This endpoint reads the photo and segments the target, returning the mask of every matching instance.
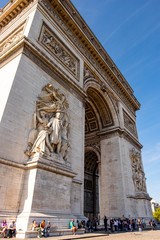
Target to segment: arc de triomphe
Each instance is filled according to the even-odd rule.
[[[135,97],[132,89],[122,74],[73,5],[69,0],[15,0],[8,3],[1,11],[0,20],[1,35],[0,40],[0,62],[1,66],[0,79],[1,104],[0,115],[0,174],[1,178],[0,187],[0,219],[17,219],[17,229],[22,229],[25,233],[34,219],[39,220],[45,219],[51,221],[54,226],[67,228],[71,218],[81,219],[85,216],[91,218],[97,215],[101,220],[105,214],[108,218],[115,217],[144,218],[149,219],[152,215],[149,196],[146,189],[146,181],[141,156],[141,150],[142,146],[139,142],[136,126],[136,111],[140,109],[140,104]]]

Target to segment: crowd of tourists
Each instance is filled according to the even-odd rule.
[[[134,231],[141,231],[145,229],[146,228],[146,224],[144,219],[138,219],[120,218],[115,219],[111,218],[109,221],[106,216],[103,219],[104,223],[104,227],[99,224],[99,222],[98,218],[89,219],[85,222],[83,219],[80,223],[77,219],[77,224],[74,224],[74,228],[73,232],[77,231],[77,229],[79,229],[83,228],[84,230],[84,232],[91,232],[101,230],[105,230],[106,232],[109,230],[112,232],[116,232],[120,231],[122,232],[127,231],[125,232],[129,231],[133,232]],[[151,219],[149,222],[149,224],[152,230],[156,228],[156,223]],[[72,219],[70,226],[71,229],[72,227],[72,223],[75,221],[73,220]]]
[[[146,228],[146,224],[144,219],[143,218],[141,219],[135,219],[123,218],[113,219],[111,218],[109,222],[109,227],[111,231],[111,232],[124,231],[130,231],[132,232],[136,230],[142,231],[143,230]],[[150,225],[152,230],[156,228],[156,226],[155,222],[151,220],[149,221],[149,225]],[[105,230],[107,231],[107,227],[105,223],[106,216],[104,219]]]
[[[127,231],[125,232],[130,231],[132,232],[137,230],[141,231],[145,229],[146,228],[146,224],[143,218],[141,219],[136,219],[122,218],[112,219],[112,217],[109,221],[106,216],[103,219],[104,223],[104,227],[100,225],[99,220],[97,217],[92,219],[88,219],[87,221],[83,220],[81,221],[77,220],[75,224],[75,222],[73,218],[70,222],[69,227],[73,233],[75,235],[78,229],[83,229],[84,233],[89,232],[91,232],[100,230],[104,230],[107,232],[109,229],[111,232],[115,232],[122,231],[120,232]],[[35,219],[32,224],[31,228],[33,231],[37,231],[37,236],[38,238],[43,237],[49,237],[50,229],[51,229],[51,225],[49,221],[48,221],[46,225],[45,220],[44,220],[39,224],[38,225]],[[14,238],[16,235],[16,225],[14,220],[13,222],[8,225],[6,220],[3,220],[0,233],[2,234],[4,238]],[[152,230],[156,228],[156,224],[152,219],[148,222]]]
[[[123,218],[113,219],[111,218],[109,222],[109,225],[111,232],[124,231],[130,231],[132,232],[136,230],[142,231],[144,228],[145,230],[146,224],[143,218],[140,220],[139,218],[138,220],[136,219]]]

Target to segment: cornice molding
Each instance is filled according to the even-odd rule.
[[[125,129],[123,129],[119,127],[113,127],[107,130],[104,130],[96,134],[99,136],[100,136],[101,139],[105,139],[106,137],[109,138],[112,136],[117,136],[118,133],[118,136],[125,138],[126,138],[126,140],[131,142],[132,146],[133,145],[140,150],[141,150],[143,146],[139,143],[138,139],[135,138],[130,132]]]
[[[62,164],[58,162],[51,161],[43,158],[36,158],[31,160],[24,164],[22,163],[18,163],[11,160],[4,159],[0,158],[0,164],[6,165],[12,167],[18,168],[23,170],[38,169],[42,169],[46,171],[52,172],[67,176],[72,178],[76,177],[77,173],[74,172],[71,167],[64,164]],[[78,182],[78,180],[76,181],[75,179],[75,182]],[[81,184],[80,182],[79,180],[79,184]]]
[[[123,138],[130,142],[133,146],[139,150],[140,150],[144,147],[139,143],[138,139],[137,139],[125,129],[123,129],[119,127],[110,127],[109,129],[103,130],[99,132],[98,131],[95,137],[95,134],[89,134],[85,136],[85,139],[86,143],[89,142],[99,142],[104,139],[109,138],[110,138],[118,136]]]
[[[127,195],[127,198],[136,199],[137,200],[141,199],[144,200],[142,199],[146,200],[151,201],[152,199],[149,195],[148,193],[144,192],[139,192],[141,193],[137,193],[134,195]]]
[[[0,164],[1,164],[13,167],[23,169],[21,170],[25,170],[25,165],[20,163],[15,162],[7,159],[0,158]]]
[[[35,157],[26,163],[25,166],[26,170],[30,169],[34,169],[36,168],[51,172],[58,173],[58,174],[67,176],[73,178],[78,174],[74,172],[71,167],[61,163],[61,162],[56,161],[52,161],[41,157]]]
[[[0,30],[4,27],[13,19],[22,12],[23,9],[27,7],[30,3],[34,1],[35,0],[11,0],[5,7],[0,10]]]

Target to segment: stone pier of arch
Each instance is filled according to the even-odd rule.
[[[132,89],[120,71],[96,38],[71,2],[70,0],[63,1],[59,0],[16,0],[6,5],[0,15],[1,44],[0,53],[0,94],[1,99],[0,120],[0,176],[4,176],[0,184],[0,222],[5,218],[9,221],[16,220],[18,230],[22,230],[21,237],[25,237],[34,219],[38,222],[43,220],[50,221],[52,225],[58,228],[68,228],[70,219],[80,220],[97,216],[102,220],[105,215],[109,218],[114,217],[144,218],[147,222],[152,216],[150,201],[150,197],[147,192],[146,182],[141,155],[142,146],[139,142],[136,124],[136,111],[140,109],[140,104],[135,97]]]

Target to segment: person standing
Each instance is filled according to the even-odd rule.
[[[116,219],[114,219],[114,226],[116,233],[118,230],[118,220]]]
[[[113,228],[114,222],[112,218],[110,220],[110,226],[111,232],[113,232]]]
[[[107,232],[107,222],[108,220],[106,216],[104,216],[104,222],[105,232]]]
[[[153,225],[152,218],[149,223],[151,228],[152,231],[153,229]]]

